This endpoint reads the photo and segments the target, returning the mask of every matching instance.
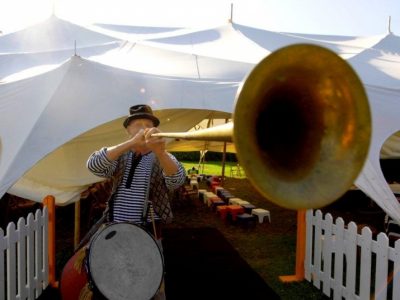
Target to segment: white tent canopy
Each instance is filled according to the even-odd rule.
[[[89,47],[82,47],[76,50],[72,49],[43,52],[30,53],[0,54],[0,82],[8,82],[13,81],[45,72],[49,70],[57,67],[69,59],[76,53],[80,56],[85,57],[89,57],[99,55],[119,46],[121,42],[112,42],[107,44]],[[2,41],[0,36],[0,38],[0,44]]]
[[[104,64],[123,69],[144,73],[154,74],[164,76],[170,76],[196,79],[196,78],[217,80],[236,81],[241,81],[253,67],[253,64],[233,61],[197,55],[169,50],[138,43],[125,42],[120,47],[103,54],[90,57],[90,60],[97,61]]]
[[[169,151],[181,152],[194,151],[208,151],[219,152],[236,153],[236,149],[234,143],[228,143],[213,141],[198,141],[176,140],[172,140],[168,143],[167,147]],[[227,113],[217,112],[212,112],[199,123],[192,127],[186,132],[191,132],[208,128],[213,127],[219,126],[228,122],[232,122],[231,114]]]
[[[58,18],[53,15],[45,21],[19,31],[0,36],[0,81],[4,82],[13,80],[17,77],[21,77],[19,73],[23,72],[31,76],[57,66],[69,59],[72,55],[77,54],[83,57],[88,57],[106,52],[113,48],[119,47],[121,41],[117,38],[108,36],[88,29]],[[6,77],[12,75],[12,79]]]
[[[379,41],[383,37],[379,36],[363,37],[344,36],[326,35],[304,34],[280,32],[269,31],[267,30],[250,27],[234,23],[233,28],[240,32],[246,37],[261,47],[271,52],[278,50],[278,49],[291,44],[306,43],[315,44],[329,49],[333,51],[343,58],[346,59],[353,57],[362,51],[371,47]]]
[[[200,30],[181,35],[163,38],[151,39],[145,42],[155,46],[172,50],[204,56],[224,59],[255,64],[271,52],[266,49],[264,49],[249,39],[244,36],[238,31],[234,29],[230,23],[229,24],[215,28]]]
[[[149,103],[155,110],[170,109],[195,109],[204,110],[199,119],[187,114],[186,118],[173,119],[170,115],[165,123],[166,126],[174,121],[179,123],[180,130],[188,130],[205,117],[208,110],[231,112],[238,83],[217,81],[189,80],[171,77],[154,76],[117,69],[77,57],[72,57],[69,61],[56,69],[41,75],[7,84],[0,85],[0,112],[2,116],[0,123],[1,151],[0,170],[0,195],[4,194],[20,177],[41,159],[59,147],[88,130],[126,115],[128,107],[136,103]],[[104,143],[104,138],[99,139]],[[187,123],[182,123],[186,119]]]
[[[70,49],[85,47],[89,47],[97,45],[103,45],[118,40],[117,38],[93,31],[83,27],[61,19],[53,15],[46,20],[22,30],[4,35],[0,37],[0,54],[31,53],[55,51]]]
[[[390,34],[385,36],[370,48],[364,50],[349,60],[349,62],[355,69],[364,83],[376,87],[396,89],[400,89],[400,37]]]
[[[151,39],[167,37],[171,36],[184,34],[193,31],[187,28],[175,27],[159,27],[141,26],[123,25],[109,24],[95,23],[91,28],[96,31],[119,39],[133,42]]]
[[[235,23],[228,23],[228,24],[215,28],[199,30],[176,36],[161,38],[148,39],[146,42],[160,47],[178,51],[206,56],[222,58],[238,61],[253,63],[257,63],[270,53],[288,45],[302,43],[315,44],[329,49],[333,51],[343,58],[348,59],[371,47],[381,40],[383,36],[361,37],[352,37],[302,34],[275,32],[246,26]]]

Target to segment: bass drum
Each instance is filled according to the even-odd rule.
[[[115,223],[108,225],[96,233],[91,240],[86,252],[86,277],[91,285],[94,292],[94,299],[125,300],[149,300],[156,294],[162,282],[164,271],[164,267],[163,256],[157,243],[152,236],[139,226],[131,223]],[[75,283],[75,290],[82,292],[84,285],[82,287],[82,277],[78,272],[75,262],[71,261],[64,268],[61,280],[61,292],[63,300],[77,300],[76,295],[66,295],[74,292],[72,290]],[[76,254],[70,259],[76,261],[80,256]]]

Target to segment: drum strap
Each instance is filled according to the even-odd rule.
[[[105,223],[105,222],[107,218],[107,214],[106,210],[108,210],[108,207],[104,212],[102,216],[89,230],[76,248],[75,250],[81,249],[82,247],[88,243],[92,236],[96,233],[103,223]]]
[[[145,197],[144,202],[143,210],[142,215],[142,224],[144,227],[147,223],[148,215],[148,211],[151,204],[151,201],[149,201],[149,197],[150,191],[151,182],[150,177],[152,176],[151,173],[152,173],[151,171],[148,175],[148,176],[146,179],[147,184]],[[154,155],[152,155],[151,158],[151,168],[153,172],[154,164]]]

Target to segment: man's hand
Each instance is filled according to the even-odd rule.
[[[161,131],[157,128],[149,128],[145,130],[145,136],[146,144],[147,148],[151,150],[156,156],[159,161],[164,173],[168,176],[174,174],[178,171],[178,166],[174,160],[169,156],[166,150],[166,140],[162,137],[152,137],[151,135],[155,133],[159,133]]]
[[[130,149],[134,149],[138,151],[139,151],[146,147],[145,133],[145,129],[141,129],[133,136],[128,140],[129,146],[130,144]]]
[[[164,138],[160,137],[153,137],[152,134],[161,132],[158,128],[152,127],[154,128],[149,128],[144,130],[144,138],[146,147],[152,151],[156,154],[160,154],[164,152],[165,152],[165,144],[166,142]]]

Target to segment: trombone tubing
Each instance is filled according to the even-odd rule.
[[[164,137],[171,138],[189,140],[210,141],[233,142],[233,122],[228,123],[210,128],[194,131],[183,132],[167,133],[157,133],[151,135],[154,137]]]

